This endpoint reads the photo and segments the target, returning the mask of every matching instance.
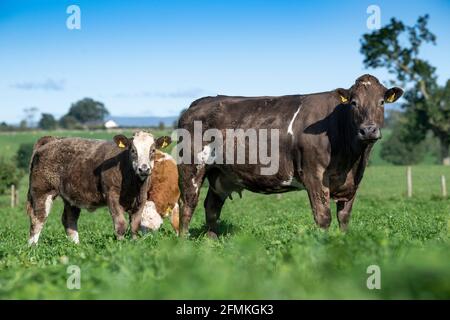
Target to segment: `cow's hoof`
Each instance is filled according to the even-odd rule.
[[[208,231],[207,233],[207,237],[212,240],[218,240],[218,236],[215,232],[211,231]]]

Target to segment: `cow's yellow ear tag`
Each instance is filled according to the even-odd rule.
[[[348,99],[341,95],[340,94],[341,101],[342,103],[346,103],[348,100]]]
[[[164,140],[162,147],[160,148],[166,148],[169,144],[165,141]]]
[[[121,141],[120,141],[118,145],[119,148],[125,148],[126,147],[124,143]]]
[[[392,95],[388,97],[387,102],[392,103],[395,99],[395,93],[392,94]]]

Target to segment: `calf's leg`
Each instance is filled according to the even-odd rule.
[[[180,230],[179,221],[180,212],[178,203],[176,203],[174,207],[170,216],[170,221],[173,228],[177,235],[179,235]]]
[[[337,204],[337,216],[339,223],[339,224],[341,231],[347,231],[349,222],[350,220],[352,208],[355,199],[355,195],[351,200],[347,201],[338,201]]]
[[[142,213],[138,212],[139,213],[134,213],[130,214],[130,221],[132,237],[133,239],[137,239],[140,228],[141,223]]]
[[[66,234],[74,243],[78,244],[79,242],[79,237],[77,224],[80,214],[80,209],[76,207],[72,206],[66,201],[64,201],[64,211],[62,217],[62,223],[65,229]]]
[[[30,195],[29,201],[27,207],[28,214],[30,218],[29,245],[34,245],[38,243],[41,232],[49,214],[51,210],[52,204],[55,197],[56,197],[54,193],[50,192],[44,192],[46,193],[41,193]]]
[[[119,202],[119,196],[110,195],[108,198],[108,205],[113,221],[116,236],[117,240],[123,240],[127,229],[127,223],[124,214],[125,211]]]

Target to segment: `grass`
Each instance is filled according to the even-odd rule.
[[[260,299],[311,299],[315,298],[406,299],[450,298],[450,199],[442,199],[439,195],[440,174],[444,174],[450,182],[450,168],[439,166],[413,166],[414,196],[411,200],[405,197],[405,167],[371,166],[367,171],[355,204],[349,233],[343,234],[338,230],[336,218],[327,232],[320,230],[314,225],[305,191],[283,194],[281,198],[244,192],[242,200],[236,195],[234,201],[227,201],[222,214],[221,229],[222,235],[218,241],[212,241],[204,236],[204,211],[200,204],[191,225],[191,237],[186,240],[176,238],[167,222],[159,233],[151,234],[134,241],[129,238],[122,242],[114,240],[112,222],[106,208],[93,213],[83,212],[79,223],[81,245],[73,245],[66,239],[60,220],[62,209],[61,201],[56,202],[42,235],[39,246],[31,248],[27,246],[28,221],[22,201],[20,208],[10,209],[7,197],[0,197],[0,298],[7,299]],[[369,265],[378,265],[381,269],[381,290],[369,290],[366,285]],[[66,269],[71,265],[78,265],[81,271],[81,290],[68,290],[66,283],[69,276]],[[27,182],[25,178],[21,187],[21,199],[24,200]],[[202,190],[202,202],[206,190]]]

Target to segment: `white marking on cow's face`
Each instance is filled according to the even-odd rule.
[[[144,233],[148,232],[149,230],[154,231],[158,230],[161,226],[163,222],[161,216],[157,211],[155,203],[152,201],[147,201],[142,214],[141,223],[141,231]]]
[[[291,120],[289,125],[288,128],[287,133],[291,135],[293,135],[293,124],[296,118],[302,107],[301,103],[298,109]]]
[[[52,207],[53,201],[53,197],[52,195],[48,195],[45,201],[45,214],[47,218],[50,213]]]
[[[367,82],[362,81],[361,83],[365,86],[367,86],[371,85],[371,82],[369,81],[365,81]]]
[[[151,158],[151,152],[153,152],[154,145],[155,141],[153,136],[149,133],[141,131],[134,134],[133,138],[133,142],[130,150],[131,154],[133,168],[136,174],[144,180],[149,176],[153,167],[154,163]]]

